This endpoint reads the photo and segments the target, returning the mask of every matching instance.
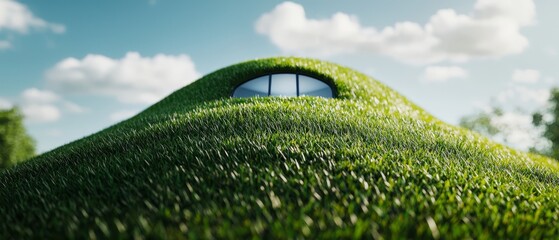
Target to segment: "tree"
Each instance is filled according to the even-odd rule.
[[[26,160],[35,155],[35,142],[26,132],[23,122],[23,117],[18,108],[16,107],[8,110],[0,110],[0,168],[6,168],[19,162]]]
[[[536,126],[543,126],[544,130],[543,136],[548,139],[551,144],[550,148],[547,155],[556,159],[559,159],[559,88],[553,88],[550,93],[549,108],[545,111],[548,113],[543,113],[537,112],[533,114],[533,124]]]

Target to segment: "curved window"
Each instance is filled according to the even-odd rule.
[[[333,91],[331,87],[324,82],[314,78],[298,74],[273,74],[256,78],[239,85],[234,91],[232,96],[241,98],[245,97],[268,96],[283,96],[287,97],[296,96],[317,96],[327,98],[333,98]]]

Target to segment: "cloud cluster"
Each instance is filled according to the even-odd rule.
[[[468,76],[468,72],[464,69],[460,67],[454,66],[428,66],[424,71],[423,77],[426,81],[433,82],[444,82],[450,80],[448,79],[457,78],[465,78]]]
[[[152,57],[142,57],[139,53],[130,52],[120,59],[114,59],[101,55],[89,54],[82,59],[70,58],[64,59],[46,72],[47,85],[56,91],[65,94],[85,94],[107,96],[115,98],[122,103],[150,104],[159,100],[173,91],[190,83],[197,79],[201,75],[197,71],[193,62],[188,55],[169,55],[159,54]]]
[[[40,90],[36,88],[31,88],[23,91],[22,95],[22,99],[25,101],[30,102],[34,102],[51,103],[56,101],[60,99],[60,97],[56,94],[50,91],[44,90]]]
[[[539,81],[540,77],[540,73],[538,70],[530,69],[517,69],[513,71],[512,78],[513,81],[519,83],[535,83]]]
[[[345,13],[337,13],[328,19],[308,19],[303,6],[292,2],[285,2],[278,5],[270,12],[264,14],[255,22],[255,28],[257,32],[266,36],[278,47],[285,52],[297,54],[310,54],[325,55],[364,52],[386,55],[407,63],[420,64],[426,64],[444,61],[464,61],[474,58],[499,57],[522,52],[529,44],[527,38],[521,34],[520,29],[535,22],[535,5],[533,0],[518,0],[511,4],[510,0],[476,0],[473,13],[467,14],[460,14],[452,9],[442,9],[431,16],[429,21],[422,25],[418,23],[406,21],[396,23],[392,26],[387,26],[378,31],[375,27],[362,26],[356,17]]]
[[[495,96],[496,103],[500,108],[503,114],[497,115],[493,114],[491,118],[491,124],[502,131],[492,139],[522,150],[528,150],[532,147],[542,150],[549,146],[549,141],[542,137],[543,132],[543,128],[533,126],[531,112],[544,110],[549,108],[550,89],[553,83],[552,79],[542,81],[542,84],[534,85],[534,83],[538,83],[542,77],[540,71],[533,69],[515,69],[511,77],[511,80],[506,88]],[[484,111],[489,114],[493,109],[487,105]]]
[[[61,112],[56,105],[57,102],[61,102],[62,100],[58,95],[52,92],[44,90],[40,90],[36,88],[25,89],[21,94],[20,99],[17,104],[21,109],[26,121],[33,123],[37,123],[52,122],[58,120],[61,116]],[[0,110],[12,108],[15,104],[13,102],[0,98]]]
[[[77,104],[63,99],[60,95],[48,90],[43,90],[35,88],[31,88],[24,90],[21,94],[19,104],[24,115],[27,121],[34,123],[40,123],[53,122],[59,120],[62,115],[62,109],[67,112],[74,113],[81,113],[85,111],[84,108]]]
[[[5,31],[11,31],[23,34],[29,33],[31,29],[40,30],[48,30],[57,33],[61,33],[65,32],[65,26],[60,24],[48,22],[36,16],[24,5],[16,1],[10,0],[0,0],[0,32]],[[6,40],[0,40],[0,49],[11,48],[11,43]]]
[[[511,86],[506,89],[498,94],[497,97],[498,102],[502,104],[513,105],[518,105],[529,104],[534,105],[539,107],[545,105],[548,100],[550,96],[550,88],[538,88],[540,89],[529,88],[525,86],[515,85],[516,86]]]
[[[546,105],[550,97],[550,90],[551,86],[538,87],[533,84],[540,82],[542,78],[540,71],[533,69],[515,69],[512,74],[511,81],[506,89],[500,92],[496,97],[497,102],[504,105],[529,106],[532,108],[541,108]],[[542,84],[548,85],[553,83],[552,79],[548,77],[548,80]]]
[[[55,104],[55,102],[59,101],[60,97],[54,93],[46,90],[40,90],[36,88],[31,88],[25,90],[21,95],[22,100],[21,105],[22,111],[27,121],[32,122],[52,122],[57,120],[61,117],[61,113],[59,109]]]
[[[527,151],[532,147],[535,147],[543,149],[549,144],[546,139],[542,138],[543,129],[533,126],[532,121],[532,117],[530,114],[508,111],[510,112],[504,112],[502,115],[491,118],[491,124],[501,130],[501,132],[493,138],[498,141],[522,150]]]
[[[105,56],[91,54],[82,59],[68,58],[62,60],[46,71],[45,76],[48,90],[35,88],[29,88],[22,92],[18,102],[27,121],[34,123],[54,122],[60,119],[63,111],[73,113],[81,113],[86,110],[78,104],[65,100],[65,97],[75,94],[86,94],[113,98],[123,104],[136,104],[142,106],[156,102],[173,91],[190,83],[200,76],[190,58],[186,55],[179,55],[175,56],[160,54],[150,57],[142,57],[139,53],[130,52],[120,59],[113,59]],[[129,117],[140,111],[136,110],[125,110],[113,113],[108,118],[112,121],[118,121]],[[12,106],[11,102],[0,99],[0,108],[7,108]]]

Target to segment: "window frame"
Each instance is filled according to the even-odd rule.
[[[270,73],[256,76],[248,80],[242,82],[234,86],[231,92],[230,97],[237,98],[245,98],[243,97],[235,97],[234,95],[237,89],[241,86],[246,83],[257,79],[263,77],[268,76],[268,92],[267,90],[268,95],[265,97],[278,97],[276,96],[270,96],[272,89],[272,75],[285,74],[290,74],[295,75],[296,83],[296,96],[286,96],[289,97],[302,97],[300,94],[300,87],[299,76],[304,76],[323,83],[327,85],[331,92],[332,98],[337,98],[337,90],[335,86],[332,81],[323,80],[314,76],[310,74],[299,73],[287,72],[273,72],[275,73]],[[319,96],[325,98],[327,97]],[[304,95],[307,96],[309,95]]]

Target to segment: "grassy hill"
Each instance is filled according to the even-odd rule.
[[[93,135],[61,147],[1,173],[0,178],[0,238],[129,238],[133,237],[160,238],[287,238],[446,238],[539,238],[559,236],[559,167],[554,160],[513,150],[466,130],[443,123],[376,80],[345,67],[316,60],[293,58],[272,58],[241,63],[212,73],[174,93],[136,116]],[[298,72],[329,81],[337,87],[337,99],[328,99],[311,97],[234,99],[229,97],[234,86],[253,77],[274,72]]]

